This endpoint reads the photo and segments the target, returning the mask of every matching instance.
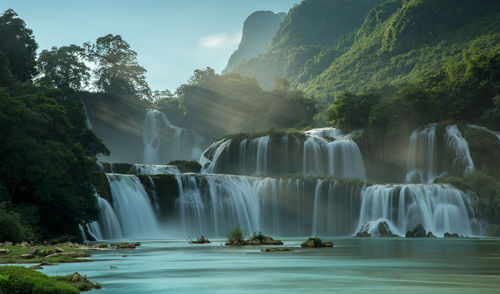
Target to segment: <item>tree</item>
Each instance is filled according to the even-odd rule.
[[[25,22],[11,9],[7,9],[0,18],[0,51],[4,52],[8,60],[10,69],[14,77],[21,82],[29,82],[36,73],[35,62],[36,52],[38,45],[35,40],[31,29],[26,28]]]
[[[381,98],[379,95],[368,93],[354,94],[349,92],[345,92],[335,98],[328,111],[328,119],[334,124],[343,129],[348,130],[363,128],[367,127],[371,108],[378,103]]]
[[[37,66],[42,76],[36,81],[41,85],[47,87],[56,87],[62,89],[69,89],[78,90],[83,86],[87,86],[90,76],[90,69],[85,64],[83,60],[85,56],[85,49],[79,46],[73,45],[58,48],[53,46],[50,50],[43,50],[40,55],[37,61]]]
[[[150,96],[151,92],[145,78],[146,69],[140,66],[137,61],[137,53],[129,48],[131,46],[118,35],[107,34],[106,36],[98,38],[95,44],[85,44],[88,54],[90,60],[97,63],[97,68],[94,72],[97,77],[95,84],[97,88],[106,92],[125,93],[134,95],[140,98],[146,98]]]

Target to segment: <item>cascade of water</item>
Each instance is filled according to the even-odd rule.
[[[379,235],[377,227],[380,222],[385,221],[394,234],[404,235],[406,231],[411,230],[418,224],[423,225],[426,230],[442,236],[446,232],[452,232],[467,236],[474,235],[471,224],[472,219],[468,212],[465,203],[472,200],[468,195],[449,185],[439,184],[426,185],[422,184],[404,184],[400,185],[374,185],[363,189],[361,193],[361,203],[360,216],[357,231],[366,231],[375,236]]]
[[[470,128],[473,128],[482,130],[490,133],[494,135],[500,140],[500,132],[491,130],[485,127],[471,124],[466,125]]]
[[[304,142],[303,163],[303,175],[313,175],[324,174],[323,163],[323,157],[322,146],[321,142],[327,143],[322,139],[314,137],[310,137]]]
[[[282,137],[281,148],[281,174],[284,175],[288,174],[289,172],[288,164],[289,162],[289,155],[288,148],[289,150],[288,143],[288,135],[286,135]]]
[[[319,200],[321,192],[322,180],[318,180],[315,188],[314,197],[314,205],[312,217],[312,221],[313,225],[312,228],[313,236],[317,236],[318,234],[318,221],[319,215],[318,217],[319,204]]]
[[[255,186],[255,194],[259,197],[260,201],[261,214],[260,219],[263,228],[266,228],[266,232],[275,235],[280,235],[280,219],[279,214],[278,191],[278,180],[270,178],[265,178],[265,179],[256,181]]]
[[[453,162],[453,168],[464,167],[464,174],[472,172],[474,169],[474,164],[472,158],[470,154],[469,147],[467,142],[462,136],[459,130],[456,125],[451,125],[446,127],[445,142],[448,148],[454,151],[455,155],[455,158]]]
[[[83,107],[84,112],[86,117],[87,128],[91,130],[92,130],[93,127],[88,114],[85,103],[83,101],[80,97],[79,99]]]
[[[247,139],[243,139],[240,143],[239,154],[239,160],[240,174],[246,174],[246,148],[248,140]]]
[[[225,150],[229,148],[232,140],[228,139],[230,140],[222,140],[215,143],[219,143],[213,155],[213,159],[211,161],[207,159],[206,159],[205,155],[202,155],[202,160],[201,158],[200,162],[203,166],[207,164],[208,162],[208,167],[204,168],[203,171],[209,173],[213,173],[217,172],[219,167],[222,163],[220,159],[225,151]]]
[[[156,110],[149,110],[146,115],[143,125],[142,133],[144,148],[143,162],[153,164],[160,162],[160,153],[162,125],[173,132],[173,144],[170,151],[172,159],[180,159],[180,152],[183,147],[181,138],[183,133],[183,129],[175,126],[171,123],[163,112]]]
[[[202,234],[209,236],[223,236],[232,229],[239,225],[244,230],[248,233],[259,230],[259,202],[252,188],[253,179],[246,177],[239,177],[219,175],[212,175],[205,177],[203,183],[196,180],[196,176],[187,174],[178,177],[178,183],[181,185],[179,189],[179,196],[176,205],[180,211],[180,221],[184,229],[184,233],[190,236],[194,236]]]
[[[103,198],[96,195],[98,201],[99,211],[99,220],[91,223],[87,225],[88,231],[94,238],[98,240],[115,239],[119,239],[123,237],[123,236],[119,220],[110,204]]]
[[[128,173],[140,175],[148,175],[169,174],[180,174],[179,170],[176,166],[172,165],[164,165],[142,164],[133,164],[129,172]]]
[[[362,156],[359,148],[354,140],[352,140],[353,133],[345,135],[338,130],[333,128],[316,129],[305,132],[306,138],[302,144],[297,136],[293,136],[293,144],[290,144],[290,135],[283,135],[277,144],[271,142],[270,136],[264,136],[250,140],[244,139],[239,143],[237,168],[233,170],[231,165],[218,162],[227,159],[230,155],[222,156],[229,151],[226,144],[231,139],[218,141],[207,148],[200,160],[202,166],[211,166],[211,168],[206,168],[204,172],[212,172],[227,173],[235,170],[239,174],[265,176],[277,171],[282,175],[301,172],[305,175],[330,175],[347,178],[355,178],[366,179],[366,174]],[[274,162],[270,155],[275,153],[277,149],[272,146],[280,146],[279,157],[273,158],[280,162]],[[302,154],[302,163],[294,161],[298,154]],[[249,164],[255,162],[255,168]]]
[[[358,146],[353,140],[347,139],[340,139],[327,143],[328,155],[328,174],[331,175],[343,178],[351,178],[366,179],[365,169],[361,153]]]
[[[270,136],[265,136],[257,138],[256,138],[251,141],[251,145],[257,146],[256,151],[256,175],[267,175],[268,169],[268,155],[269,151],[268,147],[269,147]]]
[[[124,237],[129,238],[155,237],[161,234],[159,226],[155,216],[151,202],[140,180],[135,175],[110,174],[106,174],[108,179],[113,199],[113,206],[116,214],[121,225],[122,232]]]
[[[82,225],[80,224],[78,224],[78,226],[80,233],[82,237],[82,239],[84,243],[88,241],[87,238],[86,233],[85,235],[85,231]]]
[[[432,183],[436,177],[435,165],[436,143],[436,130],[435,125],[431,125],[421,130],[414,130],[410,136],[409,149],[407,164],[407,173],[405,179],[405,183]]]

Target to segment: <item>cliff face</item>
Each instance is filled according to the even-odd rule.
[[[225,71],[228,71],[245,60],[256,56],[264,52],[270,44],[272,38],[278,30],[279,26],[286,17],[286,13],[274,13],[270,11],[258,11],[251,14],[244,22],[242,38],[238,48],[231,56],[226,67]]]

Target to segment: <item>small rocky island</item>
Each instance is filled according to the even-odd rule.
[[[316,248],[333,247],[333,242],[323,241],[319,238],[317,237],[313,237],[315,238],[310,238],[306,241],[301,244],[301,247],[304,248]]]
[[[254,232],[253,236],[245,241],[242,229],[237,228],[231,231],[229,235],[228,240],[225,244],[227,246],[245,246],[249,245],[253,246],[264,245],[283,245],[283,242],[280,240],[274,240],[272,237],[263,235],[261,231],[258,234]]]

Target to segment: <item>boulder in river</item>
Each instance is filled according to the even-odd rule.
[[[320,239],[316,237],[314,238],[310,238],[306,241],[301,244],[301,247],[306,248],[318,248],[329,247],[333,247],[333,242],[324,242]]]
[[[190,244],[204,244],[211,243],[211,241],[210,241],[203,236],[202,236],[198,239],[190,242]]]

